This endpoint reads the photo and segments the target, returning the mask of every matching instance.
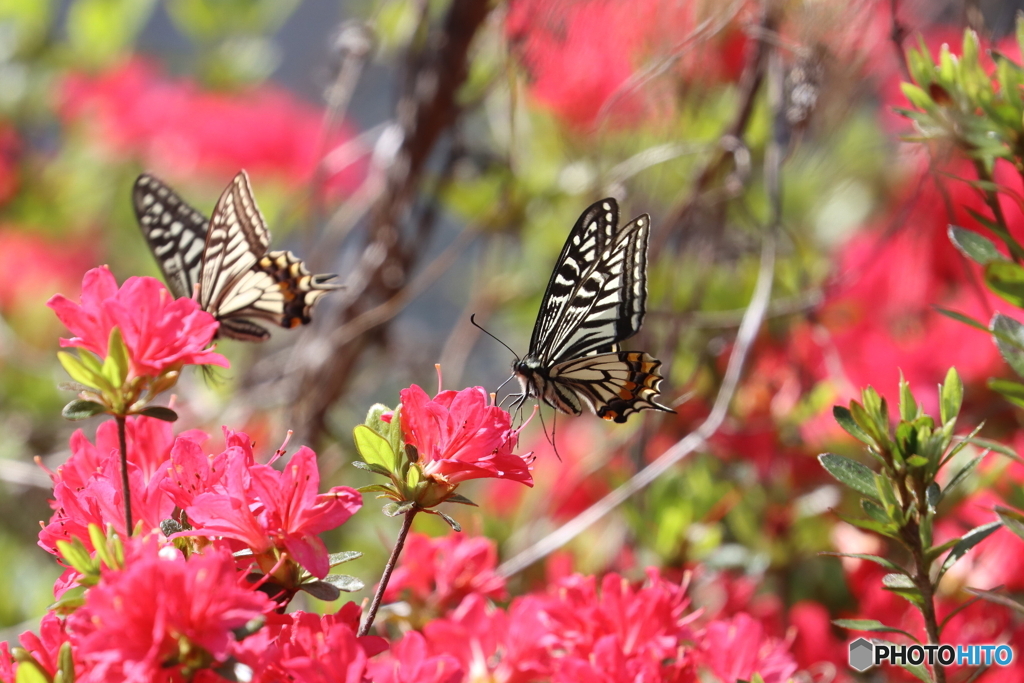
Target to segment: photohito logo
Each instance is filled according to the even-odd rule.
[[[1014,651],[1010,646],[990,644],[958,645],[899,645],[888,643],[876,643],[861,637],[849,644],[849,666],[860,673],[883,663],[898,665],[940,664],[944,666],[957,665],[977,666],[1008,665],[1014,660]]]

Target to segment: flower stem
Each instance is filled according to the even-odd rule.
[[[130,501],[130,495],[127,452],[126,433],[126,420],[125,416],[119,415],[115,417],[117,423],[120,451],[122,482],[122,489],[125,512],[126,530],[126,536],[131,536],[133,528],[133,524]]]
[[[387,564],[365,620],[359,630],[358,637],[367,635],[373,623],[392,573],[403,548],[415,515],[419,510],[414,507],[404,514],[405,519]]]

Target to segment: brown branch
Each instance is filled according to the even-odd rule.
[[[370,209],[367,244],[357,267],[362,274],[360,288],[347,293],[346,302],[334,320],[334,328],[346,325],[377,306],[392,299],[406,284],[410,272],[422,250],[423,233],[411,235],[403,230],[421,186],[426,163],[443,135],[453,128],[461,112],[457,95],[468,74],[469,46],[489,13],[491,5],[485,0],[453,0],[441,25],[428,30],[423,42],[409,47],[406,82],[395,109],[401,140],[392,163],[386,168],[383,189]],[[383,339],[386,319],[356,336],[331,344],[328,352],[306,367],[298,384],[294,423],[307,440],[316,443],[323,432],[328,411],[343,394],[365,350]]]
[[[656,232],[659,236],[653,250],[658,251],[670,234],[687,223],[694,211],[704,203],[704,195],[713,182],[724,170],[728,162],[739,148],[746,149],[741,145],[738,149],[735,141],[741,141],[751,120],[759,91],[764,80],[766,60],[770,44],[764,37],[775,33],[779,15],[770,2],[766,2],[753,45],[739,87],[739,104],[731,122],[719,137],[720,150],[711,157],[696,176],[687,199],[670,211],[663,221],[663,229]]]

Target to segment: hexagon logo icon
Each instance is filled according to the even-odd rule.
[[[849,648],[849,665],[859,672],[865,671],[873,666],[874,653],[873,652],[873,643],[862,637],[850,643]]]

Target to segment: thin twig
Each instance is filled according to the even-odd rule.
[[[126,436],[126,420],[125,416],[119,415],[114,417],[117,422],[120,451],[122,482],[122,489],[125,512],[126,528],[126,536],[131,536],[133,528],[130,498],[130,494],[127,451]]]
[[[731,122],[719,137],[720,150],[711,157],[697,174],[688,198],[673,209],[663,221],[664,227],[659,242],[651,246],[655,249],[659,249],[675,227],[679,225],[705,200],[704,193],[736,152],[725,141],[741,140],[754,112],[754,107],[764,76],[764,61],[769,47],[767,41],[758,39],[745,67],[739,87],[738,107]],[[779,19],[773,8],[765,6],[759,28],[763,34],[774,34]]]
[[[419,509],[414,507],[405,513],[402,527],[386,566],[370,607],[365,619],[358,632],[358,637],[366,636],[371,628],[398,559],[404,547],[405,542],[412,525],[413,520]]]
[[[449,271],[453,264],[476,234],[472,229],[467,228],[436,258],[419,272],[410,282],[389,299],[375,307],[364,312],[335,330],[331,336],[332,343],[337,346],[341,346],[362,334],[390,320],[399,313],[413,300],[419,296],[442,275]]]
[[[903,42],[909,32],[907,28],[900,21],[898,17],[898,0],[890,0],[890,11],[891,21],[890,38],[896,53],[897,59],[905,79],[910,80],[910,74],[905,51],[903,46]]]
[[[740,327],[723,381],[710,414],[702,424],[625,483],[547,536],[498,567],[498,574],[506,577],[515,574],[560,548],[606,515],[637,492],[643,489],[666,471],[703,444],[721,426],[737,387],[746,358],[762,322],[771,293],[775,261],[775,237],[773,231],[767,231],[763,244],[760,268],[753,296]]]

